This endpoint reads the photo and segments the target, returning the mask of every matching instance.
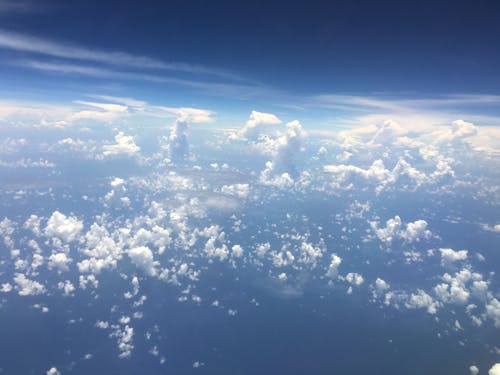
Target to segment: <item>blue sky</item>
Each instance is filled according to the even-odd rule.
[[[64,1],[2,1],[0,5],[0,95],[3,100],[67,104],[90,95],[101,95],[138,98],[158,105],[200,107],[216,111],[222,125],[243,121],[253,108],[301,118],[309,126],[327,126],[360,115],[394,112],[393,102],[403,100],[405,112],[437,112],[451,114],[447,120],[465,117],[479,124],[492,125],[491,116],[497,117],[500,56],[497,46],[500,39],[500,6],[493,1],[385,2],[360,1],[308,2],[253,1],[248,3],[223,1],[178,1],[141,3],[101,1],[97,2],[73,1],[70,5]]]

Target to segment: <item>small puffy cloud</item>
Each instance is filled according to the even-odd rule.
[[[475,365],[471,365],[469,368],[470,375],[477,375],[479,372],[479,368]]]
[[[484,224],[481,226],[483,230],[488,231],[500,233],[500,224],[490,225]]]
[[[239,198],[247,198],[249,194],[250,189],[249,188],[249,184],[233,184],[231,185],[223,185],[221,188],[221,193],[235,196]]]
[[[337,277],[338,273],[338,268],[342,261],[342,260],[339,256],[335,254],[331,254],[331,259],[326,275],[329,278],[333,278]]]
[[[150,276],[155,276],[157,273],[156,267],[160,264],[156,261],[154,261],[153,253],[148,247],[144,246],[140,246],[131,249],[127,252],[131,260],[137,267],[141,269]]]
[[[412,293],[409,297],[405,305],[408,309],[421,309],[425,308],[429,314],[436,314],[438,305],[429,294],[422,290],[418,290],[416,293]]]
[[[63,283],[62,281],[58,283],[58,289],[62,290],[64,296],[70,296],[75,291],[75,287],[74,286],[69,280],[65,280]]]
[[[497,300],[497,298],[493,298],[486,306],[486,313],[488,317],[492,320],[493,320],[495,327],[500,328],[500,301]]]
[[[105,156],[126,155],[132,155],[140,151],[140,147],[136,145],[133,136],[125,135],[123,132],[119,132],[115,137],[116,144],[106,145],[103,146],[103,153]]]
[[[360,285],[364,282],[364,278],[360,274],[350,272],[352,273],[348,273],[345,277],[346,281],[348,281],[350,284],[359,286]]]
[[[374,297],[379,298],[382,296],[389,290],[390,286],[386,281],[380,278],[377,278],[375,282],[372,286],[372,292]]]
[[[125,180],[121,178],[117,177],[116,177],[111,180],[110,185],[113,187],[117,187],[123,185],[125,182]]]
[[[62,373],[55,367],[54,367],[50,368],[50,369],[46,371],[46,375],[59,375]]]
[[[490,375],[500,375],[500,363],[495,363],[490,369],[488,373]]]
[[[458,261],[462,261],[466,260],[468,255],[468,251],[466,250],[454,251],[453,249],[449,248],[442,248],[440,249],[439,249],[441,256],[441,264],[446,267],[448,267],[452,265],[456,262]]]
[[[409,223],[404,226],[400,217],[397,215],[393,218],[387,220],[385,227],[379,227],[379,222],[371,222],[370,224],[379,240],[388,244],[396,240],[402,240],[406,243],[418,242],[423,239],[427,239],[431,237],[432,233],[427,228],[428,223],[424,220],[419,220]]]
[[[68,265],[72,262],[71,258],[69,258],[67,254],[63,252],[59,252],[61,253],[56,253],[51,255],[48,259],[48,265],[49,269],[56,269],[60,271],[60,272],[64,271],[68,271],[69,269]]]
[[[36,281],[28,279],[24,274],[17,273],[14,278],[14,282],[16,283],[16,287],[19,295],[23,296],[36,295],[44,294],[46,292],[46,288],[43,285]]]
[[[239,245],[236,245],[232,246],[232,255],[236,257],[240,257],[243,256],[244,250],[243,252],[243,248]]]
[[[83,228],[83,223],[76,218],[72,216],[67,216],[63,214],[56,210],[51,216],[48,221],[44,231],[45,235],[49,237],[57,237],[64,241],[69,242],[76,240]]]

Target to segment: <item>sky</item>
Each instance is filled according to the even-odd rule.
[[[0,5],[0,60],[1,98],[58,104],[67,104],[90,95],[125,96],[153,102],[157,105],[203,107],[219,112],[221,125],[228,125],[247,116],[252,106],[281,113],[301,113],[308,127],[329,127],[336,118],[351,118],[365,112],[388,112],[387,108],[379,104],[404,99],[429,101],[422,103],[405,103],[404,110],[424,112],[445,111],[461,115],[481,115],[480,122],[487,123],[486,115],[498,116],[498,97],[500,53],[496,47],[500,38],[500,5],[494,1],[412,1],[334,1],[330,2],[270,1],[235,2],[231,1],[174,1],[149,3],[98,1],[17,1],[1,0]]]
[[[112,1],[0,0],[0,374],[269,374],[500,375],[500,168],[500,4],[493,1]]]

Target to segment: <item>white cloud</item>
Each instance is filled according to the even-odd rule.
[[[489,318],[493,320],[495,327],[500,328],[500,301],[497,300],[497,298],[493,298],[486,306],[486,313]]]
[[[249,119],[243,127],[236,132],[230,135],[230,139],[238,139],[245,140],[254,141],[258,140],[259,135],[263,132],[271,125],[278,125],[282,123],[282,122],[278,117],[273,114],[260,112],[253,110],[250,115]]]
[[[76,217],[72,216],[67,216],[63,214],[58,211],[54,211],[49,219],[45,228],[44,232],[47,237],[55,236],[67,242],[71,242],[77,240],[78,237],[83,228],[83,222],[79,221]]]
[[[298,121],[293,121],[286,124],[285,132],[279,132],[275,139],[268,138],[265,146],[273,156],[273,160],[266,163],[266,168],[262,172],[260,176],[260,182],[265,185],[272,185],[284,187],[290,186],[294,181],[293,179],[297,173],[294,163],[295,156],[302,150],[302,142],[305,136],[304,132],[301,125]]]
[[[124,134],[123,132],[119,132],[115,137],[116,143],[111,145],[103,145],[103,154],[106,156],[112,156],[125,154],[128,155],[132,155],[140,151],[140,147],[136,145],[133,136],[129,136]]]
[[[359,286],[360,285],[364,282],[364,278],[360,274],[350,272],[352,273],[348,273],[345,277],[346,281],[348,281],[350,284]]]
[[[490,375],[500,375],[500,363],[495,363],[490,369],[488,373]]]
[[[160,263],[154,260],[153,253],[148,247],[144,246],[140,246],[131,249],[127,252],[132,262],[139,268],[143,270],[146,274],[150,276],[154,276],[158,273],[156,268]]]
[[[50,369],[46,371],[46,375],[59,375],[62,373],[55,367],[54,367],[50,368]]]
[[[326,277],[333,278],[337,277],[338,273],[338,268],[342,261],[342,260],[339,256],[335,254],[331,254],[331,260],[328,269],[326,273]]]
[[[479,372],[479,368],[475,365],[471,365],[469,368],[470,375],[477,375]]]
[[[24,274],[17,273],[14,278],[14,282],[16,283],[16,289],[18,290],[18,294],[22,296],[36,295],[45,294],[46,290],[45,286],[36,281],[28,279]]]
[[[203,66],[177,62],[166,62],[148,57],[134,55],[127,53],[121,52],[90,49],[80,46],[68,44],[24,34],[16,33],[4,30],[0,30],[0,48],[8,49],[61,58],[74,59],[90,62],[100,63],[109,65],[122,66],[145,69],[157,69],[184,72],[195,74],[204,74],[216,76],[223,78],[237,80],[246,80],[241,77],[229,72],[217,69],[209,68]]]
[[[400,217],[397,214],[394,218],[388,219],[385,227],[379,228],[379,222],[369,222],[379,240],[388,244],[397,240],[402,240],[406,243],[411,243],[430,238],[432,234],[427,228],[428,223],[424,220],[418,220],[413,222],[407,223],[405,228]]]
[[[433,299],[432,297],[422,290],[417,290],[417,292],[410,295],[405,305],[409,309],[420,309],[425,308],[429,314],[436,314],[438,305]]]
[[[466,260],[468,256],[468,252],[467,250],[463,250],[455,251],[453,249],[449,248],[441,248],[439,249],[441,256],[441,264],[446,267],[452,266],[455,262],[462,261]]]
[[[61,272],[70,270],[68,266],[72,261],[66,253],[62,252],[59,253],[55,253],[51,255],[48,259],[48,265],[49,269],[56,269],[60,271]]]
[[[101,103],[85,101],[75,101],[75,103],[83,105],[89,107],[97,108],[99,110],[80,110],[70,115],[66,120],[70,123],[80,120],[93,120],[98,121],[111,122],[121,117],[128,115],[128,108],[127,106],[111,103]]]

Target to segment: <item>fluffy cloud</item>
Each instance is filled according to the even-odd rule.
[[[338,273],[338,268],[342,261],[342,260],[339,256],[335,254],[331,254],[331,260],[326,273],[326,277],[333,278],[337,277]]]
[[[438,305],[429,294],[422,290],[418,290],[416,293],[412,293],[409,297],[405,305],[408,309],[421,309],[425,308],[429,314],[436,314]]]
[[[497,298],[493,298],[486,306],[486,312],[489,318],[493,320],[495,327],[500,328],[500,301],[497,300]]]
[[[36,295],[45,294],[46,290],[45,286],[36,281],[28,279],[24,274],[17,273],[14,278],[18,292],[18,294],[22,296]]]
[[[350,272],[352,273],[348,273],[345,277],[346,281],[348,281],[350,284],[359,286],[360,285],[364,282],[364,278],[360,274]]]
[[[468,252],[467,250],[454,251],[453,249],[449,248],[442,248],[440,249],[439,249],[441,256],[441,264],[446,267],[448,267],[454,264],[455,262],[467,260]]]
[[[53,367],[48,370],[47,369],[46,375],[59,375],[61,374],[56,367]]]
[[[273,160],[266,163],[266,168],[262,172],[260,178],[260,182],[266,185],[287,186],[293,183],[293,179],[297,174],[294,163],[295,156],[302,150],[302,142],[305,135],[301,125],[298,121],[292,121],[286,125],[285,132],[279,133],[276,139],[268,140],[266,145],[273,156]]]
[[[418,242],[424,239],[429,239],[432,235],[431,231],[427,229],[427,222],[424,220],[419,220],[409,223],[404,226],[400,217],[397,215],[387,221],[385,227],[379,227],[379,222],[369,222],[379,240],[385,243],[389,244],[394,241],[398,240],[402,240],[406,243]]]
[[[45,235],[49,237],[54,236],[64,241],[69,242],[75,241],[79,235],[83,228],[83,223],[73,216],[67,216],[63,214],[56,210],[51,216],[48,221],[44,231]]]
[[[254,141],[258,139],[259,135],[270,125],[278,125],[283,122],[276,116],[272,114],[254,111],[252,111],[249,119],[243,127],[236,132],[230,135],[230,139],[237,139]]]
[[[115,137],[116,144],[106,145],[103,146],[103,153],[105,156],[128,155],[132,155],[140,151],[140,147],[136,145],[133,136],[129,136],[124,134],[123,132],[119,132]]]
[[[143,270],[146,274],[150,276],[154,276],[158,273],[156,267],[160,264],[156,261],[154,261],[153,253],[148,247],[144,246],[140,246],[131,249],[127,252],[132,262],[139,268]]]
[[[68,271],[69,269],[68,265],[72,261],[65,252],[60,252],[60,253],[56,253],[51,255],[48,260],[48,265],[49,269],[56,269],[60,271],[60,272],[64,271]]]
[[[490,369],[488,373],[490,375],[500,375],[500,363],[495,363]]]

